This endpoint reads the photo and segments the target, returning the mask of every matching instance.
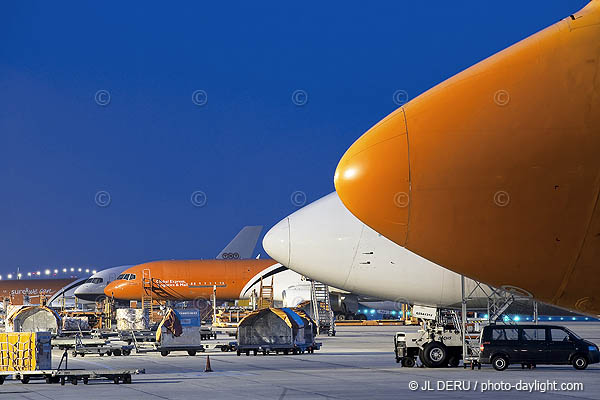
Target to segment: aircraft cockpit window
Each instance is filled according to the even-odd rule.
[[[94,278],[92,279],[94,284],[98,284],[103,283],[103,278]]]
[[[123,280],[125,279],[125,275],[127,274],[121,274],[115,279],[118,280]]]
[[[136,279],[136,275],[134,274],[129,274],[129,276],[128,280],[134,280]]]

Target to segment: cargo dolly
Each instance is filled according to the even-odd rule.
[[[254,345],[250,344],[242,345],[237,344],[237,355],[239,356],[244,352],[248,357],[251,352],[256,356],[260,351],[264,356],[272,353],[288,355],[289,354],[304,354],[305,352],[311,354],[320,349],[323,343],[319,343],[303,344],[296,344],[291,346],[288,344],[283,344],[279,345],[275,344],[268,344]]]
[[[136,352],[141,354],[153,352],[158,352],[163,356],[168,356],[171,352],[180,351],[187,352],[189,356],[194,356],[199,352],[204,352],[208,350],[215,350],[219,349],[223,352],[234,351],[236,348],[236,342],[231,342],[227,343],[210,343],[195,345],[169,346],[161,346],[157,344],[147,345],[149,344],[137,344],[135,348]]]
[[[31,379],[44,379],[48,384],[57,383],[64,385],[67,381],[76,386],[80,380],[85,384],[88,384],[90,379],[106,379],[111,380],[116,384],[123,383],[128,384],[132,382],[132,375],[145,373],[145,369],[125,370],[101,369],[96,370],[76,369],[67,369],[68,355],[68,350],[65,350],[57,369],[20,371],[4,371],[0,372],[0,385],[2,385],[7,377],[12,375],[15,379],[19,379],[24,384],[28,384]],[[64,360],[64,369],[61,368]]]
[[[79,356],[83,357],[87,354],[96,354],[100,356],[105,356],[103,355],[112,356],[129,356],[134,348],[134,345],[113,345],[109,343],[104,345],[92,346],[75,346],[71,353],[73,357]]]
[[[71,353],[74,358],[79,354],[82,358],[87,354],[98,354],[100,357],[105,355],[109,356],[113,355],[118,356],[126,356],[130,355],[134,345],[113,344],[108,340],[106,340],[102,343],[89,345],[83,342],[83,338],[80,336],[75,336],[75,345]]]
[[[148,330],[128,331],[122,330],[124,331],[119,331],[119,339],[126,342],[130,345],[136,342],[156,342],[156,331]]]

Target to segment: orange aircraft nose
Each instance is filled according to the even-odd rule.
[[[395,242],[402,245],[406,242],[408,218],[410,203],[409,168],[407,133],[403,109],[400,108],[369,130],[350,147],[341,160],[336,170],[334,180],[336,189],[345,206],[351,212],[368,225]]]
[[[591,314],[600,314],[599,275],[600,255],[600,157],[600,103],[597,96],[600,92],[598,38],[600,34],[600,0],[593,0],[582,10],[467,69],[416,97],[376,125],[355,142],[341,159],[335,174],[335,186],[342,203],[359,219],[394,242],[435,263],[481,282],[563,307]]]
[[[119,280],[115,280],[109,284],[105,287],[104,292],[106,296],[121,300],[130,300],[139,298],[140,296],[136,289],[139,287],[132,282],[134,281]]]

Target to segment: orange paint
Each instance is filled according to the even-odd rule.
[[[600,246],[600,74],[600,0],[592,0],[583,10],[465,70],[414,99],[393,113],[358,139],[341,159],[335,174],[336,190],[347,208],[366,224],[402,246],[438,264],[475,279],[497,286],[512,286],[525,290],[541,301],[592,314],[600,314],[599,275]]]
[[[254,259],[250,260],[174,260],[150,262],[134,266],[126,270],[122,274],[135,274],[135,279],[129,280],[116,280],[112,282],[105,288],[104,292],[107,296],[122,300],[138,300],[146,295],[150,295],[150,290],[145,290],[142,281],[146,269],[146,276],[151,278],[158,289],[152,292],[153,299],[164,300],[192,300],[200,298],[209,299],[213,292],[213,285],[217,287],[217,298],[221,300],[232,300],[239,299],[242,289],[256,274],[278,263],[269,259]]]

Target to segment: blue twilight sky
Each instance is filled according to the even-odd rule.
[[[212,258],[245,224],[263,224],[265,230],[297,208],[291,198],[295,191],[304,192],[308,203],[334,190],[332,177],[339,158],[358,136],[397,107],[392,95],[402,89],[411,98],[478,61],[584,7],[586,0],[474,1],[393,1],[295,2],[195,2],[187,4],[160,2],[3,2],[0,8],[0,273],[39,266],[86,265],[102,267],[166,258]],[[291,100],[296,89],[307,93],[308,103],[298,106]],[[207,194],[193,199],[207,204],[196,208],[190,198],[196,190]]]

